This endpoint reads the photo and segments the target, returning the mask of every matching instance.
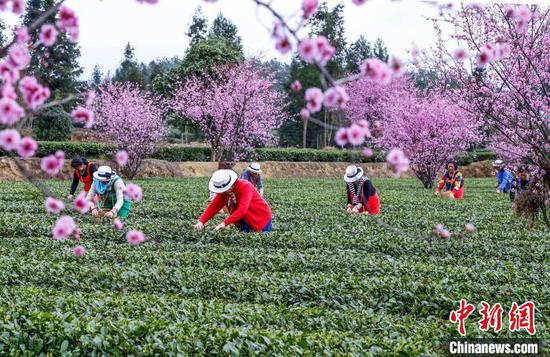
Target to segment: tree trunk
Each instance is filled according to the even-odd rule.
[[[210,160],[211,162],[215,162],[216,160],[216,151],[214,147],[211,147],[211,155],[210,153],[211,157]]]
[[[308,120],[304,120],[303,123],[303,134],[302,136],[303,146],[304,150],[306,148],[307,132]]]

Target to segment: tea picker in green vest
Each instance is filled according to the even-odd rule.
[[[124,198],[125,185],[122,179],[108,166],[101,166],[93,175],[93,182],[86,198],[91,204],[91,212],[93,217],[124,218],[128,217],[131,207],[131,200]],[[94,199],[95,195],[100,195],[96,203]]]

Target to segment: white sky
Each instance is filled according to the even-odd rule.
[[[158,5],[139,4],[136,0],[67,0],[67,4],[76,11],[80,19],[81,30],[80,41],[82,55],[79,61],[85,70],[82,79],[88,79],[95,64],[99,64],[104,74],[110,69],[112,73],[121,61],[124,47],[128,41],[134,46],[137,59],[146,63],[156,58],[177,56],[182,57],[188,44],[186,32],[196,7],[201,4],[204,14],[211,23],[217,14],[221,12],[236,24],[243,41],[245,52],[250,55],[261,55],[265,58],[275,57],[289,61],[290,55],[282,57],[273,47],[274,43],[270,38],[270,27],[273,22],[272,17],[263,10],[257,12],[256,6],[249,0],[220,0],[214,4],[206,3],[202,0],[160,0]],[[352,0],[326,0],[330,7],[340,3],[345,5],[346,36],[349,42],[353,42],[362,34],[372,41],[381,36],[391,52],[403,57],[414,41],[420,48],[428,47],[434,42],[434,35],[430,23],[422,17],[437,15],[437,10],[433,7],[416,0],[393,1],[389,0],[369,0],[365,5],[358,7],[352,4]],[[273,5],[283,13],[290,15],[300,8],[301,0],[273,0]],[[9,25],[17,22],[13,16],[3,14]],[[540,0],[535,2],[549,4],[550,0]]]

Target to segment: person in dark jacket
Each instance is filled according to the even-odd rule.
[[[514,201],[517,196],[522,193],[526,191],[530,182],[529,173],[528,169],[526,165],[521,165],[518,169],[518,171],[511,184],[510,195],[510,201]]]
[[[364,172],[361,168],[354,165],[350,165],[346,169],[344,180],[346,184],[347,198],[347,202],[346,211],[349,213],[363,213],[365,212],[371,215],[376,215],[380,214],[380,199],[370,179],[364,176]]]
[[[79,182],[83,182],[84,190],[87,194],[91,187],[93,180],[93,174],[98,170],[93,162],[88,162],[85,158],[81,157],[75,157],[71,162],[71,166],[74,170],[72,183],[71,183],[69,195],[68,194],[67,199],[72,200],[76,191],[78,187]]]

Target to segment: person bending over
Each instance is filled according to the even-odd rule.
[[[93,217],[124,218],[128,217],[131,207],[131,201],[124,198],[125,185],[122,179],[108,166],[100,166],[93,176],[93,182],[86,198],[91,204],[91,213]],[[97,194],[97,204],[93,201]]]
[[[70,200],[74,199],[74,195],[77,189],[79,182],[83,182],[84,190],[87,194],[91,187],[93,179],[93,174],[98,170],[93,162],[88,162],[85,158],[81,157],[75,157],[71,162],[71,166],[74,170],[72,183],[71,183],[69,195],[66,197]]]
[[[347,204],[346,211],[349,213],[363,213],[365,212],[372,215],[376,215],[380,214],[380,199],[370,179],[364,176],[364,172],[361,168],[354,165],[350,165],[346,169],[344,180],[346,184],[347,196]]]
[[[453,161],[449,161],[446,167],[446,170],[439,182],[439,184],[436,190],[435,194],[445,198],[456,199],[462,199],[464,195],[464,179],[461,172],[459,170],[458,165]]]

